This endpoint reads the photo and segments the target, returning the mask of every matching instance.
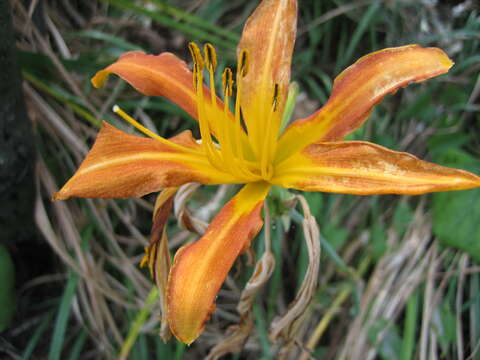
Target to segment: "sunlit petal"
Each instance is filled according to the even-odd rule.
[[[384,194],[407,194],[411,195],[439,191],[468,189],[480,186],[480,177],[465,171],[448,168],[421,160],[410,154],[406,153],[393,151],[372,143],[352,141],[354,142],[338,142],[313,144],[288,159],[277,167],[275,176],[272,182],[283,187],[309,191],[317,191],[363,195]]]
[[[212,167],[188,130],[171,139],[171,146],[159,142],[153,139],[127,134],[104,122],[93,147],[73,177],[54,195],[54,199],[61,200],[71,197],[104,198],[118,198],[139,197],[166,187],[176,187],[188,182],[199,182],[205,184],[234,183],[239,182],[235,178]]]
[[[286,131],[280,141],[280,151],[277,157],[278,162],[315,141],[337,141],[363,124],[368,117],[372,107],[382,100],[384,96],[412,82],[419,82],[447,72],[453,63],[443,51],[437,48],[423,48],[417,45],[410,45],[396,48],[389,48],[366,55],[341,73],[335,80],[332,93],[327,103],[318,111],[307,118],[295,121]]]
[[[251,240],[259,231],[263,224],[260,213],[263,202],[270,188],[269,184],[261,182],[248,184],[231,200],[224,207],[211,223],[203,237],[197,241],[180,249],[176,254],[170,276],[167,294],[168,308],[168,320],[173,334],[180,340],[188,344],[192,342],[198,337],[210,315],[215,307],[214,302],[216,295],[238,255],[249,246]]]

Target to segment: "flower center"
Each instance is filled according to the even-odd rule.
[[[273,169],[272,162],[276,145],[276,138],[277,134],[269,125],[276,114],[279,88],[275,84],[273,98],[269,111],[263,111],[257,115],[264,123],[263,131],[259,131],[257,118],[246,122],[241,111],[242,82],[249,70],[249,52],[243,49],[238,57],[236,78],[234,82],[232,69],[226,67],[222,75],[223,108],[217,98],[215,84],[215,72],[217,65],[216,52],[212,44],[204,44],[203,57],[198,46],[192,42],[189,47],[193,60],[193,80],[196,96],[198,118],[203,148],[210,163],[219,170],[229,172],[243,182],[250,182],[262,180],[270,180],[273,175]],[[204,69],[208,72],[209,90],[204,87]],[[230,111],[230,105],[234,90],[236,84],[235,99],[232,111]],[[261,146],[257,146],[259,137],[262,141]],[[259,104],[262,109],[264,104]]]

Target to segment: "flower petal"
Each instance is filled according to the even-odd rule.
[[[123,132],[105,122],[100,131],[93,147],[73,177],[52,197],[56,200],[62,200],[72,197],[107,198],[118,198],[139,197],[166,187],[176,187],[188,182],[199,182],[205,184],[234,183],[238,181],[228,174],[222,172],[211,166],[200,147],[191,136],[188,130],[164,143],[157,140],[128,134]]]
[[[366,55],[342,72],[335,80],[332,93],[327,103],[319,110],[307,118],[295,121],[288,128],[280,140],[279,148],[278,161],[314,142],[321,141],[338,141],[364,123],[373,107],[382,100],[384,96],[412,82],[419,82],[447,72],[453,63],[441,49],[435,48],[423,48],[417,45],[409,45],[404,47],[389,48]]]
[[[174,102],[194,118],[197,119],[197,107],[196,96],[193,84],[193,76],[186,63],[171,53],[163,53],[156,56],[152,55],[148,55],[140,51],[132,51],[124,54],[114,63],[97,73],[91,80],[93,85],[98,88],[103,86],[108,75],[113,73],[121,77],[131,85],[138,91],[146,95],[153,96],[163,96]],[[218,97],[216,106],[212,106],[210,99],[210,90],[204,85],[205,99],[205,105],[209,114],[223,114],[223,103]],[[209,125],[214,133],[218,125],[213,123]]]
[[[296,35],[297,9],[297,0],[263,0],[246,22],[240,42],[237,49],[237,56],[241,57],[243,49],[247,51],[248,63],[248,72],[242,79],[241,94],[240,98],[242,109],[249,131],[255,131],[254,127],[261,121],[265,122],[275,100],[276,113],[280,114],[275,120],[279,123],[287,95],[290,78],[290,71],[293,48]],[[264,141],[263,137],[258,141]],[[278,134],[274,131],[275,136]]]
[[[214,219],[201,239],[178,250],[170,275],[167,293],[168,309],[168,319],[172,333],[181,341],[188,344],[194,341],[201,333],[205,323],[215,308],[214,300],[229,271],[238,255],[249,246],[251,240],[259,231],[263,224],[260,213],[263,202],[270,188],[269,184],[262,182],[247,184],[233,199],[228,202]]]
[[[387,194],[406,194],[413,195],[439,191],[469,189],[480,186],[480,177],[466,171],[448,168],[421,160],[408,153],[398,152],[367,142],[352,141],[347,142],[318,143],[309,146],[277,166],[272,183],[284,187],[308,191],[316,191],[353,194],[360,195]]]

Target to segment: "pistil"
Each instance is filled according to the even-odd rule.
[[[148,129],[139,123],[133,118],[124,111],[117,105],[113,105],[112,111],[121,117],[133,126],[138,130],[149,137],[178,150],[192,153],[197,154],[199,153],[196,150],[177,144],[169,140],[162,137]]]

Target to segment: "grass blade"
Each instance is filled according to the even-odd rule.
[[[76,273],[70,270],[68,273],[67,283],[63,294],[61,300],[56,320],[52,339],[50,346],[48,358],[50,360],[60,360],[65,338],[66,331],[71,309],[71,304],[77,288],[79,277]]]

